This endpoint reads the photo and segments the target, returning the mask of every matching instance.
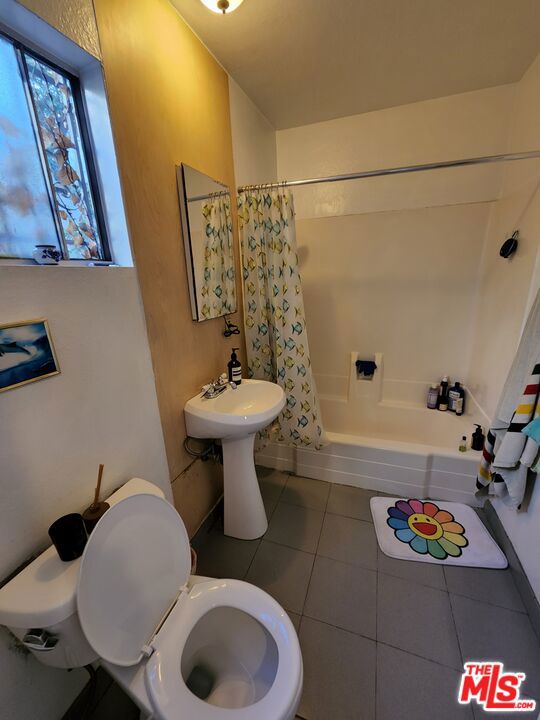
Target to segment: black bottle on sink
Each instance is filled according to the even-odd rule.
[[[242,379],[242,367],[240,362],[238,359],[236,352],[240,348],[233,348],[230,361],[228,363],[228,378],[229,382],[233,382],[240,386]]]

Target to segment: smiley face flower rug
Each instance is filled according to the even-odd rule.
[[[403,560],[475,567],[496,568],[502,569],[507,567],[506,557],[492,537],[474,508],[467,504],[427,499],[412,499],[384,497],[372,497],[369,502],[378,543],[382,552],[392,558]]]
[[[439,560],[445,560],[448,556],[459,557],[462,553],[462,549],[468,545],[468,541],[464,534],[465,530],[461,524],[455,521],[454,516],[446,510],[442,510],[433,502],[423,502],[417,499],[397,501],[394,506],[388,508],[387,524],[395,531],[395,537],[402,542],[409,544],[412,550],[422,555],[428,554]]]

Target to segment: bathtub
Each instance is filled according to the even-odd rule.
[[[475,423],[480,423],[486,431],[487,419],[469,393],[466,412],[463,416],[427,409],[424,404],[427,383],[398,383],[384,380],[382,356],[377,354],[378,376],[371,381],[358,380],[354,366],[356,354],[351,357],[352,368],[349,378],[341,379],[341,392],[328,392],[337,386],[317,375],[322,417],[328,443],[320,450],[298,449],[270,443],[256,453],[257,464],[294,473],[298,475],[402,496],[437,499],[479,505],[475,497],[475,480],[481,453],[470,449],[463,453],[457,450],[462,436],[467,436],[469,446]]]

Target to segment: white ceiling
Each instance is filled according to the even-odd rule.
[[[517,81],[540,51],[540,0],[245,0],[238,10],[225,16],[212,13],[198,0],[171,0],[185,19],[276,128],[280,129]]]

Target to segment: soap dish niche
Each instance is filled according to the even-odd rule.
[[[358,380],[371,382],[374,377],[378,367],[375,358],[368,358],[360,359],[360,358],[355,361],[356,373],[356,379]]]

